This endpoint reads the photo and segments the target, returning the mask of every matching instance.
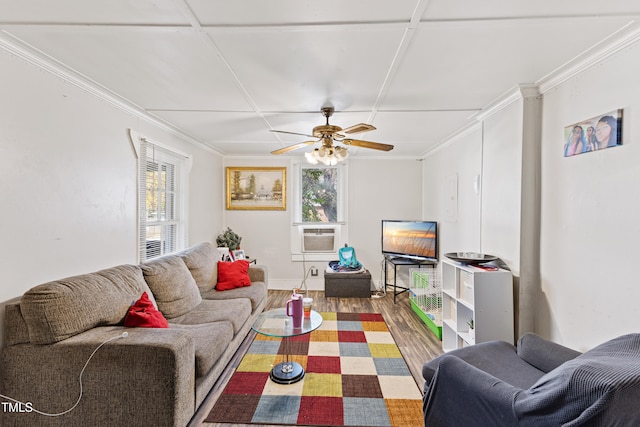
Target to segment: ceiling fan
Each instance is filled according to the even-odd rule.
[[[334,114],[334,107],[323,107],[321,110],[322,115],[326,118],[326,124],[314,127],[312,131],[312,135],[294,132],[275,130],[271,130],[271,132],[282,133],[305,136],[314,139],[278,149],[271,152],[271,154],[282,154],[321,142],[322,146],[310,153],[306,153],[307,160],[312,163],[320,161],[326,164],[334,164],[345,159],[348,155],[347,149],[340,146],[334,146],[334,141],[345,145],[385,151],[389,151],[393,149],[394,145],[356,139],[347,138],[345,134],[355,134],[375,130],[375,127],[369,124],[362,123],[351,126],[344,129],[338,126],[329,124],[329,118]]]

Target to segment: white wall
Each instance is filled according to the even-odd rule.
[[[349,237],[338,245],[346,243],[355,248],[358,260],[371,272],[374,282],[380,282],[381,249],[380,244],[381,219],[421,219],[421,163],[414,159],[404,160],[393,159],[367,160],[353,158],[349,160],[348,181],[348,213]],[[249,256],[257,258],[258,264],[266,265],[269,270],[269,288],[274,289],[290,289],[301,284],[306,271],[313,265],[319,269],[318,278],[308,277],[307,284],[309,289],[324,290],[323,270],[327,267],[327,261],[299,262],[291,261],[292,205],[292,169],[287,157],[264,156],[259,158],[251,157],[225,157],[225,166],[287,166],[287,196],[286,211],[224,210],[224,227],[230,227],[243,237],[241,246]]]
[[[440,148],[428,154],[425,160],[425,211],[432,211],[429,207],[431,201],[436,208],[434,213],[441,224],[440,231],[441,256],[448,252],[473,251],[499,256],[508,266],[514,275],[514,293],[516,338],[521,334],[521,330],[534,330],[533,316],[529,319],[521,319],[527,308],[522,311],[519,303],[520,285],[522,212],[521,207],[523,199],[523,167],[528,162],[523,157],[523,138],[524,102],[521,91],[518,87],[504,105],[500,104],[476,117],[479,122],[454,137]],[[458,188],[456,193],[448,189],[452,176],[457,178]],[[457,202],[451,202],[457,194]],[[450,214],[457,209],[456,215]],[[436,183],[432,188],[429,183]]]
[[[414,159],[389,159],[363,160],[353,159],[350,164],[349,193],[350,239],[348,243],[356,249],[357,257],[371,273],[373,282],[379,287],[383,286],[381,267],[383,258],[381,252],[381,219],[419,220],[424,219],[421,214],[422,192],[422,163]]]
[[[448,252],[466,251],[481,252],[480,228],[481,222],[481,192],[475,190],[474,183],[479,176],[478,189],[482,189],[482,130],[479,124],[457,136],[446,145],[428,155],[423,162],[423,215],[425,219],[436,219],[439,223],[439,255],[441,259]]]
[[[640,92],[638,88],[640,42],[636,41],[584,70],[563,70],[566,79],[549,76],[549,86],[542,95],[542,112],[538,106],[538,95],[511,100],[490,114],[479,115],[482,131],[480,137],[466,132],[427,155],[424,163],[425,215],[437,215],[442,224],[441,252],[477,249],[500,256],[513,270],[520,287],[527,286],[519,294],[519,320],[532,321],[536,332],[559,343],[583,351],[613,337],[638,330],[638,301],[640,297],[635,268],[639,256],[640,226],[637,219],[640,208],[640,150],[636,123],[640,123]],[[563,157],[563,127],[617,108],[624,108],[624,146],[567,158]],[[463,193],[464,184],[458,186],[458,222],[444,221],[446,199],[444,178],[449,174],[469,170],[471,157],[480,162],[483,177],[480,216],[466,212],[464,207],[476,203],[473,195]],[[482,153],[470,154],[467,149],[483,145]],[[473,224],[476,217],[480,219],[476,229],[473,225],[464,232],[465,224]],[[430,199],[435,199],[437,209],[430,208]],[[463,233],[478,236],[465,240]],[[436,182],[438,188],[429,187],[428,182]]]
[[[220,156],[191,144],[141,119],[116,108],[111,104],[5,51],[0,49],[0,66],[3,82],[0,88],[0,180],[2,239],[0,247],[0,303],[16,298],[33,286],[51,280],[89,272],[120,264],[137,262],[137,172],[136,159],[127,134],[127,129],[131,128],[150,138],[194,155],[194,160],[190,180],[190,195],[189,244],[213,239],[222,224]]]
[[[542,289],[538,314],[538,330],[545,335],[575,348],[584,349],[623,333],[638,332],[638,321],[640,294],[637,267],[639,258],[640,224],[637,217],[640,210],[640,137],[639,129],[640,119],[640,42],[637,42],[544,94],[542,141],[541,282]],[[562,151],[563,127],[617,108],[624,108],[623,146],[565,158]]]
[[[482,243],[481,252],[496,255],[506,262],[515,276],[519,276],[520,262],[521,196],[522,174],[522,99],[519,99],[502,110],[486,118],[483,123],[483,152],[482,214],[481,237]]]

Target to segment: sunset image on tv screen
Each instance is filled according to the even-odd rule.
[[[383,233],[383,252],[412,255],[430,258],[436,258],[436,222],[385,222]]]

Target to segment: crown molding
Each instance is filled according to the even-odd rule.
[[[422,153],[421,160],[423,160],[430,155],[431,155],[448,147],[462,138],[476,131],[481,130],[482,126],[482,122],[477,120],[471,119],[467,124],[455,132],[444,139],[441,143],[436,145]]]
[[[147,112],[139,106],[120,96],[80,73],[76,71],[29,45],[23,42],[4,30],[0,30],[0,48],[19,58],[92,95],[127,113],[139,118],[187,142],[204,150],[220,155],[223,154],[158,117]]]
[[[553,89],[574,77],[597,65],[603,61],[640,40],[640,21],[631,21],[631,22],[587,51],[568,62],[541,79],[536,84],[539,88],[541,95]]]
[[[534,84],[521,84],[515,86],[473,116],[472,118],[478,121],[483,121],[489,117],[503,110],[510,105],[518,100],[530,98],[535,98],[540,96],[540,92],[538,86]]]
[[[521,99],[538,98],[561,84],[593,67],[615,54],[640,41],[640,21],[633,21],[592,48],[568,62],[533,84],[524,84],[515,86],[471,117],[470,121],[458,131],[444,139],[440,144],[423,153],[423,157],[434,153],[448,146],[460,138],[476,129],[475,122],[480,123],[489,117],[501,111],[513,103]]]

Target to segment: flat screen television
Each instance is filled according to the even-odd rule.
[[[420,260],[438,261],[438,247],[437,222],[431,221],[382,220],[382,251],[383,255],[395,257],[401,257]]]

